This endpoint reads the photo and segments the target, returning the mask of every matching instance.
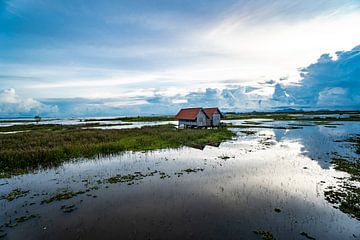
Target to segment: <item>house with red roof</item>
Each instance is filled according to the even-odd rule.
[[[179,121],[179,126],[190,127],[210,127],[219,126],[220,124],[221,117],[223,117],[223,115],[218,108],[185,108],[180,110],[177,114],[175,118]]]
[[[212,127],[221,125],[220,124],[221,120],[221,118],[225,116],[221,113],[221,111],[216,107],[214,108],[204,108],[205,113],[209,116],[209,121],[211,122],[207,123]]]

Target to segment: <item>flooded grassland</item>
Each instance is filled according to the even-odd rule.
[[[0,236],[4,239],[146,239],[345,239],[360,239],[359,203],[358,198],[359,184],[359,153],[358,144],[360,125],[358,121],[306,121],[300,120],[278,121],[260,119],[232,120],[226,121],[229,128],[235,135],[232,139],[224,141],[218,146],[168,148],[148,151],[129,151],[86,158],[81,157],[46,168],[38,168],[19,175],[0,179]]]

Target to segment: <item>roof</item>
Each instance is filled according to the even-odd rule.
[[[209,117],[206,113],[202,108],[183,108],[185,109],[181,109],[175,117],[178,121],[179,119],[186,120],[195,120],[199,112],[202,111],[208,119]]]
[[[208,116],[210,117],[217,112],[221,115],[222,118],[223,116],[223,115],[220,110],[216,107],[214,108],[205,108],[203,109]]]

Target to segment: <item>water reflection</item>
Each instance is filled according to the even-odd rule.
[[[300,129],[272,129],[252,128],[246,129],[234,128],[238,135],[236,139],[223,143],[219,147],[207,146],[202,150],[187,147],[146,152],[132,152],[94,159],[84,159],[71,163],[67,163],[58,168],[0,180],[1,196],[17,188],[29,191],[29,193],[12,201],[0,200],[0,224],[9,222],[17,217],[37,213],[40,217],[20,223],[15,227],[3,227],[7,234],[7,239],[72,239],[76,238],[95,239],[101,238],[112,239],[142,239],[146,238],[165,239],[181,238],[186,239],[259,239],[252,231],[260,229],[271,231],[277,239],[302,239],[301,231],[318,239],[352,239],[360,234],[359,222],[336,209],[323,199],[323,189],[340,181],[334,177],[343,177],[347,175],[329,168],[329,153],[335,151],[350,155],[354,154],[345,143],[333,141],[359,132],[358,123],[343,123],[334,130],[323,126],[307,126]],[[45,199],[49,199],[64,190],[81,193],[64,200],[41,204]],[[137,180],[115,182],[107,181],[115,176],[127,176],[139,171],[144,177]],[[64,205],[69,206],[74,205],[74,210],[68,213],[61,210]],[[153,175],[147,174],[156,171]],[[283,125],[288,123],[275,123]]]
[[[356,122],[342,122],[341,125],[337,125],[334,127],[329,127],[328,125],[324,125],[305,127],[300,130],[292,130],[274,129],[276,141],[280,142],[282,139],[299,141],[303,146],[302,153],[312,159],[317,161],[322,168],[327,169],[331,166],[331,159],[336,153],[349,159],[358,159],[358,155],[352,150],[352,145],[353,144],[343,141],[360,132],[360,125]]]

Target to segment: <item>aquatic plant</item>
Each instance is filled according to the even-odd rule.
[[[18,188],[14,189],[6,195],[0,197],[0,201],[2,199],[6,199],[8,201],[13,201],[15,199],[26,196],[29,191],[20,189],[21,188]]]
[[[129,150],[136,151],[152,150],[166,148],[176,148],[181,146],[185,146],[215,144],[233,137],[234,133],[225,128],[211,129],[177,129],[172,125],[165,125],[132,129],[112,129],[108,130],[94,129],[70,128],[57,126],[48,130],[49,126],[36,125],[35,130],[18,134],[0,134],[0,171],[3,175],[22,173],[33,169],[57,166],[65,161],[77,159],[83,157],[90,158],[95,156],[113,154]]]
[[[79,191],[75,192],[68,189],[64,189],[60,191],[59,191],[49,198],[45,199],[41,201],[41,204],[54,202],[55,201],[60,201],[70,199],[80,194],[83,194],[87,191]]]
[[[273,235],[270,231],[260,230],[255,230],[257,231],[252,231],[256,234],[262,237],[263,240],[275,240],[274,236]]]
[[[333,186],[329,186],[324,193],[325,199],[329,202],[336,205],[336,207],[343,212],[348,214],[360,220],[360,189],[359,185],[360,179],[360,161],[351,162],[345,159],[335,159],[331,162],[334,164],[335,169],[346,172],[350,174],[350,178],[337,187]]]
[[[92,121],[116,121],[135,122],[146,122],[165,121],[176,121],[175,116],[169,116],[166,115],[162,116],[143,116],[129,117],[125,117],[107,118],[84,119],[83,122]]]
[[[70,204],[72,205],[62,205],[61,208],[62,209],[64,213],[69,213],[75,210],[76,208],[74,204]]]
[[[231,120],[254,119],[269,119],[279,121],[290,121],[294,120],[313,121],[317,121],[321,122],[326,121],[360,121],[360,111],[332,111],[330,112],[326,111],[323,112],[310,112],[288,113],[265,112],[243,113],[239,113],[225,114],[225,119]],[[342,114],[352,114],[348,117],[338,117]],[[333,115],[331,116],[320,117],[319,115],[327,115],[331,114]]]
[[[316,238],[312,237],[307,233],[305,232],[301,232],[300,235],[303,236],[308,239],[312,240],[316,240]]]
[[[204,171],[204,168],[187,168],[189,169],[185,169],[178,172],[173,173],[179,177],[183,175],[185,173],[189,174],[191,173],[195,173],[200,171]]]
[[[38,215],[32,214],[30,215],[26,215],[15,218],[15,220],[17,223],[21,223],[29,220],[34,218],[38,218],[40,216]]]
[[[217,157],[223,160],[231,159],[230,158],[230,157],[226,155],[222,155]]]
[[[4,231],[0,229],[0,238],[3,238],[7,236],[7,233]]]

